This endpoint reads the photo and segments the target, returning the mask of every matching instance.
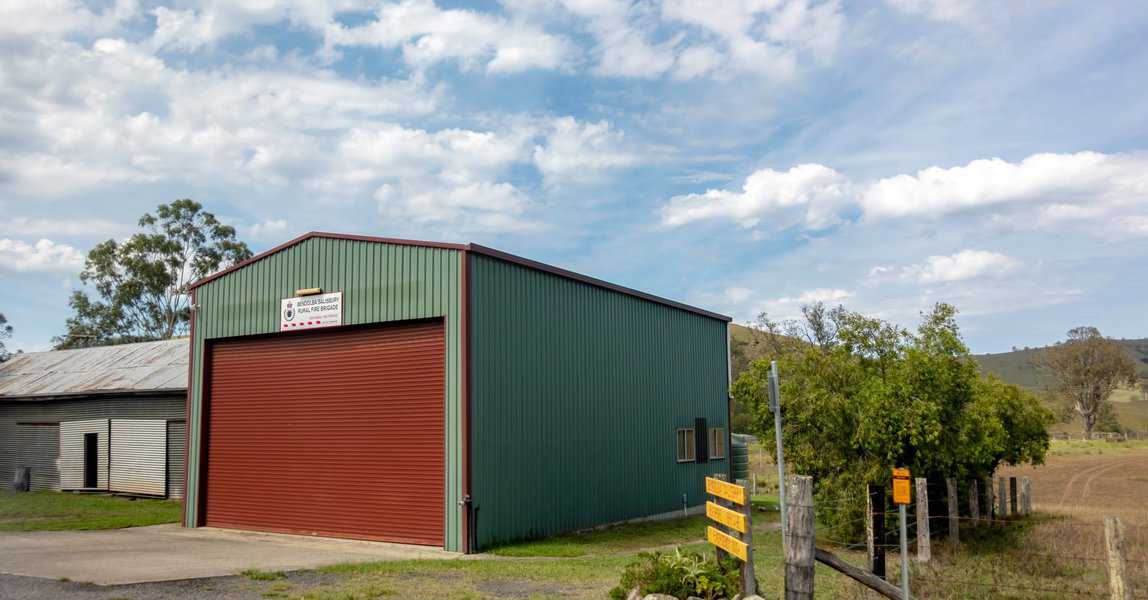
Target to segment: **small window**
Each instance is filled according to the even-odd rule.
[[[694,462],[696,458],[696,451],[695,430],[692,428],[682,428],[677,430],[677,462]]]
[[[710,459],[724,459],[726,456],[726,434],[724,428],[709,428],[709,437]]]

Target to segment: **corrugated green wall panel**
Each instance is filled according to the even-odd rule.
[[[691,507],[704,502],[703,476],[728,470],[727,459],[700,464],[675,462],[675,430],[693,426],[696,417],[705,417],[710,426],[727,427],[727,396],[726,323],[493,258],[471,254],[471,368],[472,494],[478,509],[478,538],[481,545],[532,538],[681,509],[684,501]]]
[[[185,516],[188,523],[197,523],[199,497],[198,490],[203,374],[203,350],[207,339],[273,333],[278,330],[280,299],[292,296],[297,289],[313,287],[344,292],[344,323],[350,325],[444,316],[446,329],[446,465],[445,532],[447,549],[461,550],[458,501],[461,493],[461,330],[460,325],[462,256],[460,251],[363,241],[313,237],[198,288],[195,336],[193,343],[192,396],[189,438],[189,479]]]

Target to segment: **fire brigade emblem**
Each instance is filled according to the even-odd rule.
[[[295,314],[295,310],[292,303],[288,302],[283,312],[283,316],[285,321],[292,321]]]

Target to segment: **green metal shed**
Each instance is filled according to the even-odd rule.
[[[188,451],[185,526],[207,525],[440,545],[449,550],[468,552],[498,544],[637,519],[696,511],[704,504],[703,476],[728,472],[728,317],[474,244],[460,245],[311,232],[194,284],[188,412]]]

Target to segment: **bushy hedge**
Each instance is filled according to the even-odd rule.
[[[864,533],[865,484],[888,484],[892,466],[908,466],[916,476],[939,482],[949,477],[964,481],[991,475],[1000,464],[1042,463],[1050,441],[1046,428],[1055,418],[1032,394],[992,377],[983,377],[962,340],[956,321],[956,308],[938,303],[914,332],[840,308],[826,312],[818,306],[805,324],[788,324],[789,335],[780,335],[771,356],[754,363],[735,382],[732,395],[751,409],[753,430],[766,439],[773,438],[773,416],[767,399],[769,360],[779,361],[785,452],[790,472],[813,476],[818,519],[831,530],[826,533],[835,539],[858,540]]]

